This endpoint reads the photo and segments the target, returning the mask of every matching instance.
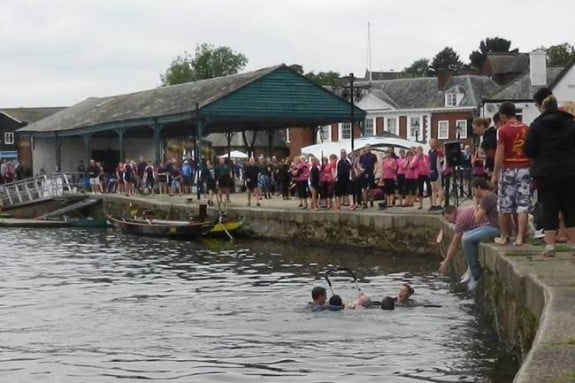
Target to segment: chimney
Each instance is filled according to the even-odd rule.
[[[541,49],[537,49],[529,53],[530,65],[530,80],[532,86],[543,86],[547,85],[546,59],[546,54],[545,50]]]
[[[437,77],[438,89],[440,90],[444,90],[448,82],[452,75],[452,71],[451,70],[446,68],[447,69],[438,69],[437,72]]]

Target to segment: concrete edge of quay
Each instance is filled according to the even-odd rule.
[[[537,382],[549,382],[554,383],[575,382],[575,255],[560,248],[555,258],[551,259],[541,257],[542,246],[527,245],[519,247],[482,244],[480,251],[481,262],[486,275],[475,293],[475,298],[481,309],[488,313],[502,341],[509,351],[521,356],[522,364],[514,379],[516,383]],[[324,243],[355,246],[404,253],[437,254],[436,235],[439,229],[444,229],[444,239],[448,245],[452,235],[452,227],[437,214],[428,214],[416,211],[394,212],[373,210],[359,211],[304,211],[294,208],[268,206],[255,208],[237,207],[228,207],[228,215],[245,218],[245,230],[254,237],[278,240],[299,240],[308,243]],[[164,210],[172,218],[177,219],[197,213],[197,202],[172,200],[162,202],[152,199],[111,195],[103,198],[107,209],[127,211],[129,203],[148,208]],[[451,270],[459,275],[465,271],[466,264],[461,252],[456,259]],[[210,208],[212,214],[216,214],[216,209]]]

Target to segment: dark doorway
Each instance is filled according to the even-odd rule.
[[[120,152],[117,150],[108,149],[110,150],[92,150],[91,157],[93,159],[97,162],[101,162],[105,173],[108,174],[114,173],[117,165],[120,161]]]

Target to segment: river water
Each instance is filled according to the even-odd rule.
[[[232,245],[226,242],[183,242],[124,236],[114,231],[2,229],[0,248],[0,382],[110,382],[114,381],[217,382],[508,382],[511,378],[496,363],[501,354],[493,334],[475,319],[473,300],[450,291],[448,282],[435,273],[439,259],[394,257],[380,254],[365,254],[357,250],[318,249],[302,243],[286,244],[247,241]],[[359,276],[361,289],[375,299],[394,294],[402,282],[409,282],[415,287],[415,301],[443,306],[439,308],[422,307],[398,308],[394,311],[375,309],[312,313],[305,309],[313,285],[327,285],[321,276],[328,267],[350,267]],[[343,274],[332,278],[335,292],[349,302],[358,291],[351,279]]]

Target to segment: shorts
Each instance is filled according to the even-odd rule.
[[[94,178],[90,178],[89,183],[90,181],[90,185],[94,185],[92,186],[98,185],[100,184],[100,180],[99,177],[92,177]]]
[[[348,189],[351,182],[347,179],[339,179],[336,181],[335,190],[335,194],[337,197],[341,197],[346,196],[350,194]]]
[[[391,179],[384,179],[384,190],[386,195],[391,195],[395,194],[395,181],[392,177]]]
[[[498,188],[497,208],[499,213],[508,214],[516,213],[520,214],[529,212],[531,205],[531,192],[530,187],[531,181],[529,168],[508,168],[501,171],[499,179]]]
[[[405,196],[406,192],[405,174],[398,174],[397,177],[397,189],[399,194],[403,196],[404,194]]]
[[[418,186],[418,179],[405,179],[405,194],[408,195],[414,196],[417,194]]]
[[[431,171],[429,177],[430,182],[441,182],[441,180],[440,173],[436,171]]]
[[[183,182],[182,182],[184,186],[191,186],[192,180],[191,181],[191,176],[183,176]]]
[[[375,176],[373,172],[365,172],[361,178],[360,183],[361,188],[363,189],[367,188],[371,188],[374,186],[375,182]]]

